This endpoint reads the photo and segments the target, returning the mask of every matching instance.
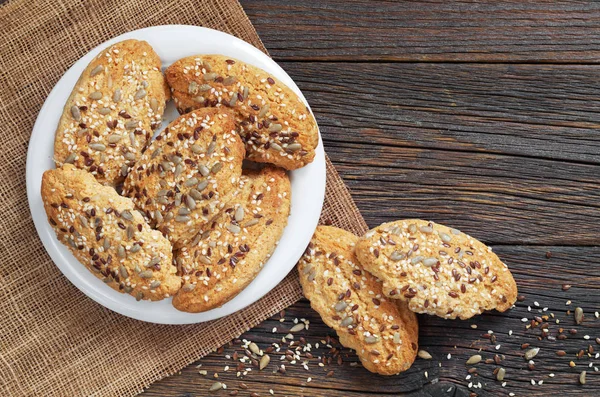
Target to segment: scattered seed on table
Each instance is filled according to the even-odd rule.
[[[478,363],[482,360],[482,356],[480,355],[473,355],[466,361],[466,365],[473,365]]]
[[[418,353],[418,357],[419,357],[426,360],[432,359],[432,357],[427,351],[423,350],[419,350]]]
[[[499,369],[496,375],[496,379],[499,381],[503,381],[505,376],[506,370],[503,368],[499,368]]]
[[[526,351],[524,355],[524,357],[526,360],[530,360],[534,358],[538,353],[540,349],[541,348],[533,348],[531,349]]]
[[[584,316],[583,310],[580,306],[575,309],[574,316],[576,324],[580,324],[583,322]]]

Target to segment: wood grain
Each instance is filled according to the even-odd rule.
[[[597,297],[600,292],[600,268],[591,265],[600,261],[600,247],[499,246],[494,248],[501,258],[509,264],[525,299],[506,313],[491,312],[467,321],[445,320],[430,316],[420,316],[420,348],[432,353],[433,360],[418,359],[410,370],[398,376],[384,377],[371,374],[358,365],[358,358],[347,349],[342,348],[342,364],[333,363],[322,368],[317,365],[320,356],[332,357],[329,348],[313,347],[328,335],[335,338],[335,333],[325,325],[304,300],[286,310],[284,323],[279,322],[280,316],[275,316],[241,337],[254,341],[263,349],[279,341],[293,325],[293,318],[307,318],[311,326],[294,337],[296,341],[301,336],[313,345],[312,353],[315,358],[309,360],[309,372],[302,368],[301,364],[291,365],[286,362],[286,374],[274,373],[280,363],[278,354],[271,354],[271,364],[262,372],[256,369],[241,379],[236,378],[235,369],[224,372],[225,365],[235,368],[236,363],[224,355],[243,354],[240,347],[226,347],[223,353],[214,353],[186,368],[181,375],[165,379],[152,385],[145,394],[151,396],[210,395],[207,391],[214,381],[213,374],[219,372],[219,380],[226,383],[229,391],[240,389],[241,382],[251,387],[248,391],[240,390],[240,396],[248,396],[252,390],[262,396],[269,396],[269,389],[273,389],[276,396],[388,396],[401,394],[411,396],[469,396],[467,384],[482,382],[483,390],[474,389],[480,396],[505,395],[512,391],[518,395],[539,396],[552,395],[560,390],[566,396],[588,396],[600,388],[600,379],[587,364],[596,361],[586,355],[578,360],[576,354],[582,349],[587,350],[590,343],[596,351],[600,347],[594,340],[600,328],[600,319],[595,318],[594,311],[598,310]],[[498,365],[482,363],[475,365],[479,375],[466,380],[469,367],[465,366],[465,361],[474,354],[481,354],[484,360],[498,355],[506,357],[499,364],[506,369],[506,388],[491,374]],[[567,340],[539,341],[540,329],[526,330],[522,319],[551,314],[555,317],[548,322],[551,336],[557,336],[559,328],[563,327]],[[521,348],[523,342],[542,349],[535,360],[535,370],[529,370]],[[575,325],[573,315],[566,312],[582,306],[586,315],[583,325]],[[584,369],[588,371],[587,382],[584,386],[578,384],[579,373]],[[495,343],[481,336],[491,330],[497,338]],[[561,290],[564,283],[573,284],[567,292]],[[557,350],[564,350],[566,354],[563,358],[556,355]],[[208,377],[198,374],[199,369],[208,371]],[[331,369],[335,372],[332,378],[325,376]],[[568,366],[572,359],[576,364],[575,369]],[[569,334],[569,329],[577,329],[576,335]],[[217,395],[227,395],[227,391],[220,391]],[[546,252],[551,252],[551,259],[546,258]],[[591,335],[591,340],[584,339],[584,335]],[[535,379],[536,385],[531,385],[531,379]],[[542,379],[543,385],[536,384]]]
[[[374,61],[476,62],[597,63],[600,59],[600,3],[587,1],[567,2],[537,2],[529,0],[455,2],[441,1],[414,2],[354,0],[302,1],[284,0],[242,0],[242,4],[271,55],[278,60],[314,60]]]

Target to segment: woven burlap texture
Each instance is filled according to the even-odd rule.
[[[144,1],[140,0],[102,0],[81,2],[77,0],[17,0],[0,5],[0,74],[1,78],[0,105],[0,155],[3,165],[0,169],[0,226],[2,259],[0,265],[0,389],[2,396],[41,395],[50,396],[103,395],[135,395],[153,382],[177,371],[298,300],[302,294],[294,271],[277,287],[257,303],[229,317],[204,324],[184,326],[155,325],[130,319],[110,311],[89,299],[68,282],[47,255],[34,228],[26,198],[25,175],[26,151],[33,124],[46,96],[66,70],[89,50],[108,39],[134,29],[165,24],[186,24],[210,27],[232,34],[267,52],[238,1],[188,0]],[[343,183],[327,159],[327,188],[322,220],[358,233],[364,232],[366,226]]]

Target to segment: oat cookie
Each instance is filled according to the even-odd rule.
[[[233,58],[220,55],[197,55],[178,60],[165,71],[166,78],[171,90],[174,101],[181,113],[204,107],[224,106],[235,110],[240,134],[245,144],[248,158],[257,162],[271,163],[289,170],[300,168],[313,161],[318,140],[317,126],[313,115],[296,94],[286,86],[263,70]]]
[[[43,174],[41,192],[45,209],[50,223],[56,231],[58,240],[67,246],[76,258],[94,274],[115,290],[130,294],[137,299],[158,300],[172,296],[181,287],[181,279],[176,274],[176,269],[172,264],[172,247],[168,240],[148,225],[142,215],[135,209],[132,200],[121,196],[111,187],[101,185],[92,175],[69,164],[65,164],[61,169],[48,170]]]
[[[285,172],[281,169],[269,166],[260,171],[251,171],[242,176],[238,193],[192,242],[175,253],[178,270],[184,281],[183,287],[173,299],[173,305],[180,310],[190,312],[203,312],[222,305],[237,295],[254,279],[273,252],[285,228],[290,211],[291,189],[290,182]]]
[[[329,226],[318,226],[316,231],[304,255],[299,262],[298,269],[304,294],[311,301],[311,307],[319,313],[326,324],[336,330],[340,341],[344,346],[355,349],[364,367],[370,371],[384,375],[391,375],[407,370],[415,359],[418,347],[418,323],[415,314],[408,310],[405,304],[400,304],[383,296],[381,282],[364,270],[355,257],[353,249],[359,238],[348,231]]]
[[[369,231],[361,238],[356,247],[356,254],[362,266],[383,281],[383,290],[386,296],[408,302],[410,310],[419,313],[434,314],[444,318],[456,318],[467,319],[484,311],[494,309],[503,312],[510,308],[516,300],[517,286],[508,268],[489,247],[468,235],[457,230],[435,223],[417,219],[408,219],[383,224]]]
[[[197,110],[179,117],[166,127],[148,147],[125,181],[124,192],[151,219],[153,224],[178,248],[190,241],[219,211],[229,200],[238,186],[242,163],[245,152],[244,146],[236,132],[233,117],[229,110],[216,108],[206,108]]]
[[[135,40],[126,40],[115,44],[104,50],[89,64],[80,77],[66,103],[56,132],[54,150],[54,159],[58,167],[65,163],[70,163],[93,174],[101,184],[114,186],[119,185],[125,177],[130,167],[140,158],[142,150],[156,129],[160,124],[169,92],[161,71],[161,61],[148,42]]]

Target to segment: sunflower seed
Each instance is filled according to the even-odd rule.
[[[196,284],[185,284],[182,288],[182,290],[186,292],[190,292],[194,290],[196,288]]]
[[[156,280],[152,282],[149,287],[151,288],[149,289],[154,289],[158,288],[161,284],[161,281],[157,280]]]
[[[194,199],[191,195],[188,194],[186,197],[186,206],[191,210],[192,210],[196,209],[196,203]]]
[[[185,215],[179,215],[175,217],[175,220],[178,222],[184,223],[189,221],[192,219],[189,216]]]
[[[188,192],[188,195],[192,197],[196,200],[202,200],[202,196],[200,192],[197,190],[193,188]]]
[[[415,265],[416,264],[421,263],[419,262],[423,261],[424,257],[422,256],[416,256],[411,259],[411,264]]]
[[[259,119],[264,117],[268,112],[270,109],[269,105],[267,104],[261,108],[259,113],[258,116]]]
[[[223,383],[216,381],[218,382],[214,382],[209,389],[209,391],[216,391],[221,389],[223,385],[221,384]]]
[[[238,97],[236,93],[232,93],[231,100],[230,98],[229,105],[230,107],[234,107],[236,104],[238,100]]]
[[[399,332],[395,332],[393,336],[393,340],[395,344],[400,344],[401,342],[400,334]]]
[[[154,159],[155,158],[162,153],[162,148],[157,148],[151,155],[151,159]]]
[[[183,207],[179,209],[178,212],[179,215],[188,215],[190,214],[190,210],[186,208]],[[176,205],[182,204],[180,203]]]
[[[147,268],[153,267],[155,265],[160,263],[161,261],[160,257],[154,257],[144,266]]]
[[[206,81],[214,81],[217,76],[217,74],[216,73],[208,72],[210,73],[206,73],[203,75],[203,79]]]
[[[344,310],[346,309],[348,305],[347,303],[343,301],[339,301],[334,307],[335,310],[339,312]]]
[[[291,150],[289,151],[294,151],[294,152],[302,149],[302,145],[301,144],[296,142],[297,143],[292,143],[288,145],[286,149]]]
[[[139,125],[139,121],[135,120],[130,120],[125,123],[125,128],[129,130],[135,129]]]
[[[155,114],[158,110],[159,104],[157,99],[155,98],[151,98],[150,103],[150,107],[151,109]]]
[[[119,268],[119,270],[121,277],[125,278],[129,277],[129,275],[127,270],[124,265],[120,265]]]
[[[154,218],[158,224],[163,222],[163,218],[161,212],[157,210],[154,213]]]
[[[138,301],[142,300],[144,296],[143,292],[138,292],[136,295],[136,301]]]
[[[84,227],[88,227],[88,223],[87,218],[86,218],[83,216],[79,215],[78,218],[80,222]]]
[[[121,91],[120,89],[116,89],[114,93],[113,94],[113,102],[117,103],[120,102],[122,96]]]
[[[259,223],[259,219],[254,218],[252,219],[246,223],[244,224],[244,228],[253,226]]]
[[[432,359],[432,356],[427,351],[423,350],[419,350],[417,354],[421,359],[423,359],[427,360]]]
[[[429,234],[433,232],[433,228],[429,226],[421,226],[419,229],[422,233]]]
[[[102,115],[109,115],[107,114],[111,113],[111,109],[108,107],[103,107],[98,109],[98,113]]]
[[[110,239],[106,238],[105,238],[103,242],[103,248],[105,252],[111,247],[111,244]]]
[[[261,354],[260,353],[260,350],[256,343],[252,342],[251,342],[248,347],[251,352],[257,355]]]
[[[198,179],[195,177],[191,177],[184,182],[184,186],[189,187],[193,186],[194,185],[198,184]]]
[[[211,141],[207,149],[207,155],[212,155],[216,147],[216,143],[215,141]]]
[[[203,176],[207,176],[210,174],[210,170],[209,169],[206,165],[202,164],[201,163],[198,167],[198,169],[201,175]]]
[[[305,329],[305,324],[301,322],[299,322],[299,323],[293,326],[289,331],[291,333],[293,333],[301,331]]]
[[[236,81],[237,83],[237,78],[234,76],[229,76],[225,78],[222,83],[226,86],[234,84]]]
[[[241,206],[239,206],[236,210],[234,215],[234,219],[238,222],[242,221],[244,217],[245,213],[244,208]]]
[[[373,335],[371,335],[366,337],[365,338],[365,343],[368,344],[374,344],[378,342],[379,340],[379,338]]]
[[[119,246],[117,250],[117,256],[120,258],[124,258],[125,256],[125,250],[123,246]]]
[[[130,250],[130,252],[135,253],[136,253],[141,250],[141,246],[137,244],[133,244]]]
[[[219,172],[222,168],[223,167],[223,163],[219,162],[215,164],[214,164],[211,169],[211,172],[215,174]]]
[[[168,222],[173,219],[174,215],[172,211],[167,212],[164,216],[164,221],[167,222]]]
[[[352,325],[354,321],[353,319],[354,318],[349,316],[349,317],[344,318],[341,322],[340,325],[346,327]]]
[[[135,233],[134,230],[133,226],[129,225],[131,226],[128,226],[126,232],[128,240],[129,239],[133,239]]]
[[[241,230],[241,228],[237,225],[231,224],[231,223],[226,226],[226,227],[230,232],[236,234],[240,232]]]
[[[538,353],[540,349],[541,348],[533,348],[528,350],[527,350],[524,355],[524,358],[528,361],[534,358]]]
[[[501,367],[498,371],[496,375],[496,379],[499,381],[503,381],[505,376],[506,371],[505,369]]]
[[[171,156],[170,157],[170,161],[174,163],[175,164],[179,164],[182,160],[181,156],[173,155]]]
[[[126,160],[131,161],[135,161],[136,159],[136,158],[135,154],[131,152],[126,152],[124,156]]]
[[[404,259],[406,256],[403,252],[399,251],[393,251],[390,255],[390,259],[393,261],[398,261]]]
[[[199,154],[204,152],[203,148],[199,145],[195,144],[193,144],[190,148],[193,153]]]
[[[94,100],[98,100],[102,98],[102,93],[99,91],[94,91],[96,92],[92,92],[89,96],[89,99]]]
[[[478,363],[482,360],[482,356],[480,355],[473,355],[466,361],[466,365],[473,365]]]
[[[149,81],[143,80],[141,84],[142,88],[144,88],[144,89],[148,88],[149,84],[148,82]]]
[[[574,317],[576,324],[580,324],[583,322],[584,316],[583,310],[581,307],[577,307],[574,312]]]
[[[179,177],[185,168],[183,164],[178,164],[176,168],[175,169],[174,174],[175,178]]]
[[[278,144],[273,142],[273,143],[270,144],[270,148],[271,148],[277,151],[282,151],[282,147]]]
[[[580,384],[584,385],[586,382],[586,371],[582,371],[580,374],[579,379]]]
[[[81,114],[80,109],[76,106],[72,106],[70,110],[71,110],[71,114],[73,118],[77,121],[80,121],[81,118]]]
[[[114,144],[119,142],[121,140],[121,136],[117,134],[110,134],[107,139],[109,143],[110,143]],[[127,154],[129,154],[128,152]]]
[[[212,88],[209,84],[203,84],[199,85],[198,88],[197,88],[199,92],[203,92],[208,91]]]
[[[203,255],[200,255],[199,258],[200,262],[204,263],[206,265],[210,265],[212,264],[211,260],[207,257]]]
[[[74,163],[76,156],[76,154],[75,153],[71,153],[65,160],[64,162],[67,163],[71,164]]]
[[[270,356],[266,354],[262,356],[259,363],[259,370],[264,370],[262,369],[266,368],[270,361]]]
[[[101,65],[99,65],[92,69],[92,70],[90,73],[90,77],[93,77],[103,72],[104,71],[104,67]]]
[[[246,85],[243,89],[243,91],[242,95],[244,100],[246,100],[247,99],[249,94],[249,90],[247,86]]]
[[[139,277],[142,278],[146,279],[154,277],[153,276],[153,271],[151,270],[146,270],[144,271],[139,273]]]
[[[459,233],[461,232],[457,229],[451,228],[450,230],[452,234],[457,235],[461,234]]]
[[[204,69],[209,72],[212,71],[212,67],[209,62],[204,61],[203,64]]]
[[[444,243],[450,243],[452,239],[451,236],[443,232],[439,232],[439,235],[441,239]]]
[[[106,150],[106,146],[104,144],[98,143],[90,143],[89,146],[90,149],[97,151],[101,151],[101,152]]]
[[[430,267],[435,265],[439,262],[437,258],[429,257],[431,258],[426,258],[422,260],[422,265]]]
[[[144,98],[147,94],[146,90],[142,89],[141,89],[137,91],[134,96],[134,100],[138,100]]]
[[[282,125],[277,123],[274,123],[269,126],[269,131],[272,132],[278,132],[282,130]]]

